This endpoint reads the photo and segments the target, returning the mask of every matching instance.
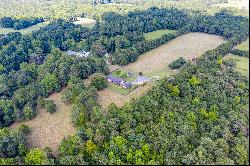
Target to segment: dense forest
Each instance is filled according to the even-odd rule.
[[[135,11],[129,12],[125,15],[112,12],[104,13],[101,18],[93,28],[82,27],[61,19],[53,21],[47,26],[29,35],[22,35],[18,32],[0,36],[0,127],[0,164],[249,164],[249,118],[248,114],[249,86],[249,81],[239,73],[234,71],[232,66],[222,61],[222,57],[229,53],[235,45],[245,40],[249,34],[249,20],[241,16],[235,16],[226,10],[213,15],[205,15],[198,12],[189,12],[173,8],[161,8],[153,7],[144,11]],[[201,32],[223,36],[228,41],[215,49],[208,51],[193,64],[187,62],[179,74],[172,78],[166,78],[144,96],[128,103],[121,108],[117,108],[113,103],[105,114],[97,102],[97,90],[102,88],[102,78],[93,79],[89,86],[83,84],[82,80],[94,72],[108,74],[108,67],[104,59],[104,54],[109,53],[112,64],[125,65],[136,60],[141,54],[159,46],[178,36],[190,32]],[[58,157],[53,156],[49,148],[44,150],[38,149],[28,149],[25,140],[26,130],[25,126],[17,131],[12,131],[6,128],[14,122],[32,119],[36,113],[36,106],[40,104],[43,98],[61,90],[64,85],[68,85],[63,95],[64,102],[73,103],[72,114],[72,120],[77,130],[76,134],[64,139],[58,149],[59,153]],[[151,41],[146,41],[143,34],[161,29],[176,30],[176,33],[167,34],[158,39]],[[92,52],[90,57],[82,58],[66,55],[65,50],[83,50]]]

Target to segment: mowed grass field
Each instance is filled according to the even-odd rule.
[[[165,29],[167,30],[159,30],[147,33],[144,34],[145,40],[149,41],[157,39],[163,36],[163,35],[176,32],[175,30],[169,30]]]
[[[23,35],[30,34],[34,31],[36,31],[43,27],[45,27],[50,23],[48,22],[42,22],[44,23],[40,23],[27,28],[26,29],[16,30],[12,28],[1,28],[0,26],[0,34],[7,34],[11,32],[19,32],[23,34]]]
[[[237,49],[245,51],[249,51],[249,37],[248,39],[235,47]]]
[[[44,148],[48,146],[52,148],[54,154],[57,155],[57,150],[60,143],[63,139],[65,137],[71,135],[75,133],[75,129],[71,121],[71,105],[66,104],[61,101],[60,96],[61,93],[55,93],[50,96],[47,98],[54,101],[56,105],[57,109],[55,113],[51,114],[50,114],[43,109],[39,109],[38,108],[36,117],[33,119],[28,121],[24,121],[23,123],[31,127],[31,133],[27,136],[28,146],[31,148],[39,147],[40,148]],[[10,127],[17,130],[18,126],[22,123],[15,123]]]
[[[229,59],[235,62],[236,62],[236,70],[243,74],[244,75],[248,77],[249,77],[249,58],[245,57],[241,57],[236,55],[230,54],[229,54],[223,59]]]

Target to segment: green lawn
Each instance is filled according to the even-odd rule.
[[[249,37],[247,40],[236,46],[236,50],[237,49],[245,51],[249,51]]]
[[[48,22],[42,22],[44,23],[40,23],[33,26],[29,27],[25,29],[17,30],[12,29],[14,28],[0,28],[0,34],[6,34],[12,32],[19,32],[23,34],[24,35],[32,33],[32,31],[34,31],[39,30],[39,29],[48,25]]]
[[[136,86],[134,85],[129,89],[124,89],[123,87],[113,84],[109,84],[108,86],[108,90],[109,89],[117,93],[122,95],[126,95],[133,91],[135,88],[136,90]]]
[[[236,62],[236,70],[240,72],[244,75],[248,77],[249,77],[249,58],[245,57],[242,57],[231,54],[229,54],[229,55],[225,57],[228,59],[230,59]]]
[[[167,30],[159,30],[147,33],[144,34],[145,40],[149,41],[157,39],[166,34],[176,32],[175,30],[171,30],[165,29]]]
[[[121,78],[125,81],[130,82],[132,82],[136,80],[137,78],[137,77],[134,72],[134,75],[128,77],[127,74],[129,72],[123,69],[118,69],[120,70],[117,70],[111,73],[113,76]]]

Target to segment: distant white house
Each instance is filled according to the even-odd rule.
[[[90,52],[85,52],[84,50],[80,52],[72,51],[73,50],[68,50],[67,53],[69,56],[73,56],[82,58],[90,56]]]

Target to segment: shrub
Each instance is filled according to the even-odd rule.
[[[25,106],[23,110],[24,118],[25,120],[29,120],[33,118],[34,118],[35,114],[34,110],[29,106]]]
[[[26,135],[28,135],[31,131],[30,127],[28,125],[22,124],[21,124],[18,129],[18,131]]]
[[[50,100],[46,100],[45,103],[45,105],[44,105],[47,112],[51,113],[51,114],[55,112],[56,110],[56,103],[55,105],[54,101]]]
[[[115,72],[115,76],[116,75],[121,78],[126,78],[127,77],[127,73],[124,71],[118,70]]]
[[[37,100],[37,104],[38,106],[43,108],[45,105],[45,99],[44,98],[39,96]]]
[[[186,62],[186,60],[182,57],[179,58],[171,63],[170,62],[169,66],[172,70],[181,68]]]
[[[44,165],[53,164],[48,158],[45,152],[37,148],[33,149],[31,149],[26,155],[24,159],[25,160],[25,164],[30,165]]]

